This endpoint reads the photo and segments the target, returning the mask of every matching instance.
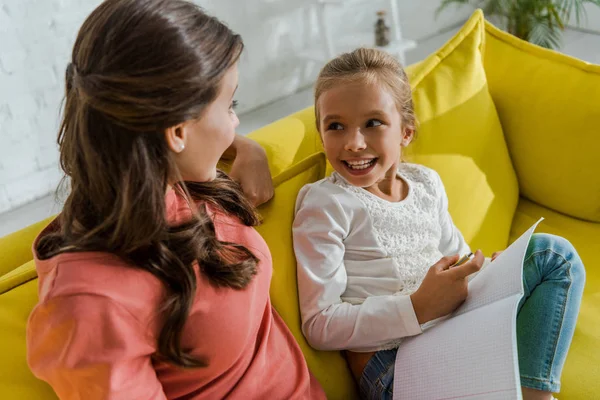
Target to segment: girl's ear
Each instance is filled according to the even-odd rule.
[[[411,142],[414,136],[414,129],[408,128],[404,128],[403,131],[403,136],[401,142],[401,146],[404,147],[408,146]]]
[[[187,141],[188,130],[187,127],[188,123],[185,122],[180,124],[170,127],[165,130],[165,139],[170,150],[176,153],[181,153],[185,149],[185,145]]]

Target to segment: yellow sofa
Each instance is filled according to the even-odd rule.
[[[600,68],[520,41],[486,23],[478,10],[454,38],[423,62],[408,68],[414,93],[416,111],[420,122],[419,136],[409,151],[408,160],[425,164],[439,171],[447,189],[451,214],[472,247],[481,248],[488,254],[503,248],[541,216],[546,218],[538,230],[561,235],[569,239],[578,249],[587,269],[587,283],[574,339],[563,375],[560,399],[593,399],[600,393],[600,170],[596,158],[600,145]],[[291,243],[291,227],[295,197],[302,185],[319,179],[329,173],[315,126],[313,110],[309,108],[254,132],[251,136],[266,148],[276,188],[274,199],[260,209],[265,221],[258,229],[268,243],[273,255],[274,270],[271,294],[274,305],[291,329],[303,350],[311,369],[323,385],[330,399],[356,399],[355,387],[341,355],[336,352],[319,352],[310,348],[300,333],[294,258]],[[30,249],[33,238],[49,221],[41,222],[0,240],[0,399],[55,399],[52,389],[29,373],[25,360],[25,326],[28,315],[37,300],[37,282]]]

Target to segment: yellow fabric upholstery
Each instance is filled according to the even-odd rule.
[[[485,58],[486,71],[490,89],[499,114],[519,182],[521,195],[537,203],[571,216],[600,223],[600,170],[597,153],[600,149],[599,123],[600,119],[600,67],[545,49],[533,46],[487,24],[487,36]]]
[[[426,58],[411,78],[416,115],[420,123],[417,138],[407,148],[405,159],[434,168],[440,175],[445,185],[449,200],[449,208],[456,224],[473,249],[481,248],[487,256],[507,245],[512,219],[518,200],[518,185],[504,139],[501,126],[491,97],[488,90],[481,52],[485,39],[485,26],[482,13],[478,10],[456,35],[436,53]]]
[[[314,140],[318,135],[312,111],[312,106],[309,109],[303,110],[289,116],[264,127],[248,135],[251,138],[261,144],[266,151],[272,176],[276,176],[298,162],[315,153],[321,151],[321,146]]]
[[[598,171],[591,161],[599,147],[593,127],[599,126],[597,77],[598,68],[511,38],[485,23],[481,12],[476,12],[463,29],[438,52],[419,64],[408,68],[415,94],[415,103],[421,126],[419,137],[409,148],[409,159],[435,168],[441,175],[449,195],[450,212],[472,247],[481,247],[488,253],[503,247],[541,216],[547,218],[539,230],[564,236],[576,246],[586,265],[587,282],[575,336],[563,375],[561,400],[584,400],[596,398],[600,388],[600,223],[583,221],[572,216],[598,221],[599,193],[598,178],[589,171]],[[317,352],[309,347],[301,334],[296,285],[296,274],[291,237],[291,225],[296,195],[300,187],[323,176],[324,158],[311,107],[254,132],[251,136],[265,147],[276,186],[274,200],[259,209],[265,221],[258,229],[271,248],[274,269],[271,295],[273,303],[297,339],[312,371],[325,388],[330,399],[356,398],[355,386],[339,352]],[[37,300],[36,287],[30,249],[34,238],[48,221],[42,222],[0,240],[0,397],[11,399],[54,399],[52,391],[46,384],[35,379],[27,368],[25,358],[25,327],[27,316]],[[537,202],[517,198],[519,186],[524,196]],[[515,164],[517,183],[508,153]],[[548,193],[551,182],[556,190]]]
[[[31,251],[32,245],[32,238],[34,238],[47,226],[54,217],[52,217],[29,226],[21,230],[0,238],[0,249],[7,250],[0,252],[0,277],[20,266],[24,263],[32,259],[32,255]]]
[[[562,236],[569,240],[575,247],[581,257],[586,268],[586,284],[573,342],[570,349],[562,378],[562,392],[556,396],[560,399],[596,399],[600,390],[600,254],[600,223],[588,222],[572,218],[544,207],[525,199],[521,199],[516,212],[511,233],[511,240],[515,240],[536,221],[541,217],[545,218],[537,230]]]
[[[33,260],[31,260],[0,277],[0,294],[4,293],[18,286],[23,283],[33,279],[37,279],[37,274]]]
[[[292,226],[295,202],[299,190],[307,183],[321,179],[324,175],[325,167],[325,157],[323,153],[317,153],[274,178],[275,192],[274,199],[259,209],[264,221],[257,229],[269,245],[273,260],[273,278],[270,292],[272,300],[274,306],[294,335],[301,347],[311,370],[323,386],[329,399],[352,399],[355,394],[353,379],[340,352],[325,352],[314,350],[309,346],[301,332],[301,324],[298,308],[298,299],[296,273],[296,263],[292,245]]]
[[[35,378],[28,368],[26,361],[26,351],[25,328],[28,316],[38,300],[37,289],[37,279],[27,281],[0,295],[0,354],[2,355],[0,363],[0,399],[22,399],[51,400],[57,398],[50,386],[44,382]],[[29,262],[27,267],[34,268],[33,262]],[[33,236],[28,242],[33,242]]]

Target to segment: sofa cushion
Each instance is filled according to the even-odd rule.
[[[519,182],[521,195],[537,203],[571,216],[600,223],[600,166],[597,153],[600,148],[600,66],[587,63],[556,52],[535,46],[497,29],[488,23],[484,61],[491,94],[495,102]]]
[[[273,277],[270,291],[272,303],[284,320],[302,349],[311,371],[322,385],[327,394],[328,399],[351,399],[356,397],[353,379],[340,352],[323,352],[312,349],[302,334],[297,290],[296,263],[292,242],[292,225],[294,217],[294,207],[298,192],[305,184],[319,180],[324,176],[325,166],[325,157],[323,153],[317,153],[292,167],[274,178],[275,191],[274,198],[258,209],[265,222],[256,228],[268,244],[273,260]]]
[[[33,259],[24,264],[0,277],[0,294],[4,293],[23,283],[33,279],[37,278],[37,274],[34,261]]]
[[[37,279],[25,282],[0,295],[0,323],[1,329],[0,352],[1,356],[0,369],[0,392],[2,398],[9,399],[30,399],[51,400],[57,398],[50,386],[44,382],[36,378],[29,369],[26,359],[26,325],[29,314],[38,301],[37,288]],[[32,239],[27,243],[31,245]]]
[[[267,155],[272,176],[276,176],[309,156],[322,151],[321,147],[317,142],[318,135],[314,119],[313,107],[309,107],[257,130],[247,135],[260,144],[265,150]]]
[[[427,58],[413,72],[411,79],[416,116],[420,123],[417,137],[406,150],[406,160],[426,165],[436,170],[443,180],[449,199],[449,207],[453,220],[473,249],[480,248],[488,255],[506,246],[514,213],[518,200],[518,185],[495,107],[489,92],[482,57],[482,49],[485,44],[485,22],[481,11],[476,11],[459,32],[438,51]]]
[[[52,217],[38,222],[18,231],[0,238],[0,277],[12,271],[23,264],[33,259],[32,248],[32,244],[35,237],[56,217]]]
[[[600,307],[600,223],[588,222],[569,217],[522,198],[519,204],[515,216],[511,233],[511,240],[515,240],[536,221],[541,217],[545,218],[536,231],[555,234],[566,238],[575,246],[586,268],[586,282],[582,302],[573,340],[562,375],[562,386],[559,399],[588,399],[597,398],[600,391],[600,385],[598,379],[600,375]]]

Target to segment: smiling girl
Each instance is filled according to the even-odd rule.
[[[402,151],[415,137],[415,120],[411,91],[405,71],[393,57],[381,51],[370,49],[359,49],[335,58],[323,68],[317,81],[315,93],[316,120],[327,157],[335,171],[330,177],[304,187],[298,195],[294,228],[294,244],[298,265],[298,280],[303,333],[313,347],[323,350],[345,350],[349,365],[358,383],[362,398],[383,399],[392,397],[395,357],[403,337],[421,334],[424,324],[449,314],[463,302],[468,293],[468,276],[480,270],[485,259],[478,249],[473,260],[462,265],[450,268],[469,247],[448,212],[448,201],[441,179],[436,172],[424,166],[401,161]],[[521,382],[525,399],[549,399],[560,387],[560,376],[574,330],[585,279],[585,272],[581,261],[572,245],[564,239],[546,234],[533,235],[522,267],[525,294],[519,306],[517,329]]]

